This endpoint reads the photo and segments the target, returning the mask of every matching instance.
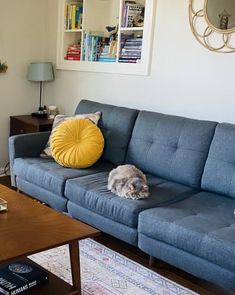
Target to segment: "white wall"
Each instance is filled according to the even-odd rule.
[[[0,0],[0,59],[7,62],[9,66],[9,71],[5,74],[0,74],[0,161],[0,167],[4,166],[8,160],[9,116],[14,115],[26,114],[32,112],[38,106],[39,96],[38,89],[38,84],[27,81],[26,76],[27,67],[30,62],[42,59],[44,53],[45,21],[45,4],[44,0],[10,0]]]
[[[235,123],[234,109],[235,105],[235,85],[234,81],[235,53],[227,54],[220,54],[211,52],[200,45],[196,40],[191,32],[188,17],[188,0],[157,0],[156,24],[155,28],[151,75],[147,77],[68,71],[57,71],[57,80],[49,85],[50,102],[59,106],[61,112],[72,113],[79,100],[83,98],[98,100],[102,102],[137,108],[157,111],[203,119],[226,121]],[[57,24],[56,11],[57,0],[49,0],[49,28],[47,53],[49,58],[55,61],[56,47],[56,28]]]

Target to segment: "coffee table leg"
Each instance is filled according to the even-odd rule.
[[[81,294],[81,285],[80,266],[79,249],[79,245],[77,239],[76,241],[72,241],[69,245],[70,256],[71,270],[72,275],[73,287],[77,289],[78,291],[79,292],[76,294]]]

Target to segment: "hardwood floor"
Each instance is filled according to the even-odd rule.
[[[163,276],[198,293],[202,295],[230,295],[235,294],[235,292],[229,292],[215,285],[203,280],[201,280],[168,264],[158,260],[157,259],[153,268],[148,265],[149,260],[149,256],[147,255],[137,248],[119,240],[113,237],[103,233],[103,234],[95,238],[95,240],[104,245],[115,251],[120,253],[133,260],[149,268]],[[10,187],[10,177],[0,177],[0,183],[9,187]]]

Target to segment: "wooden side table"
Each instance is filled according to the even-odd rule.
[[[53,119],[41,118],[33,117],[30,115],[21,115],[19,116],[11,116],[10,119],[10,136],[19,134],[30,133],[46,131],[50,131],[52,129]]]

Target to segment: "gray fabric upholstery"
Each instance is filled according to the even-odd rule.
[[[163,242],[220,266],[235,273],[235,219],[234,214],[235,200],[212,193],[205,192],[201,192],[189,198],[166,207],[152,209],[142,212],[139,217],[139,222],[138,231],[147,236]]]
[[[24,180],[47,190],[56,194],[60,196],[64,196],[65,183],[67,179],[74,178],[85,175],[94,174],[101,171],[110,171],[114,166],[110,163],[104,162],[98,162],[90,168],[82,169],[75,169],[67,168],[63,167],[58,164],[52,159],[30,158],[18,158],[14,160],[14,174]]]
[[[132,245],[137,246],[138,239],[137,236],[137,230],[136,228],[132,228],[123,224],[114,221],[101,215],[89,210],[74,203],[70,201],[68,201],[68,206],[67,204],[69,214],[73,217],[90,225],[93,226],[98,229],[115,237],[124,241]]]
[[[16,177],[17,184],[17,188],[27,194],[38,200],[47,204],[53,208],[63,212],[67,212],[67,199],[54,193],[49,191],[30,182],[26,181],[19,177]]]
[[[150,198],[141,200],[132,200],[119,197],[107,190],[107,186],[108,172],[102,172],[94,175],[89,175],[73,179],[67,180],[65,188],[65,196],[72,202],[80,206],[105,217],[133,228],[137,228],[138,218],[139,213],[145,209],[168,204],[187,197],[195,193],[194,189],[176,183],[166,182],[162,179],[150,177],[150,191],[151,195]]]
[[[209,152],[208,158],[206,162],[205,168],[202,179],[202,188],[206,190],[216,192],[230,197],[235,198],[235,125],[231,124],[224,123],[218,124]]]
[[[39,156],[41,152],[44,148],[48,140],[50,133],[51,132],[40,132],[38,133],[23,134],[21,135],[11,136],[9,139],[9,158],[10,162],[11,180],[11,184],[12,186],[16,186],[14,171],[14,159],[20,157],[39,157]]]
[[[114,106],[113,105],[103,104],[91,101],[86,100],[82,100],[79,104],[75,112],[77,114],[88,113],[100,111],[102,114],[98,124],[104,136],[105,140],[105,146],[103,155],[103,159],[109,161],[117,165],[123,164],[126,153],[126,151],[133,128],[138,112],[137,110]]]
[[[168,244],[149,237],[143,234],[138,233],[138,244],[139,248],[150,255],[162,260],[181,269],[198,277],[209,281],[221,286],[226,289],[235,290],[235,273],[199,257],[191,254]],[[227,294],[226,290],[222,294]],[[232,295],[233,293],[227,293]]]
[[[138,115],[129,146],[126,162],[134,164],[144,171],[170,180],[195,187],[199,187],[203,170],[212,138],[215,130],[216,123],[207,121],[194,120],[181,117],[172,116],[156,113],[142,111]]]

